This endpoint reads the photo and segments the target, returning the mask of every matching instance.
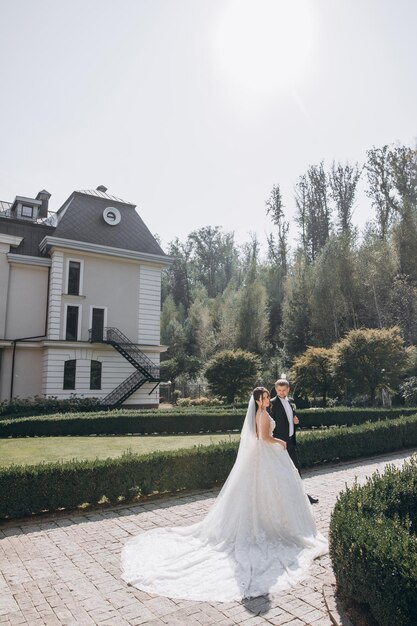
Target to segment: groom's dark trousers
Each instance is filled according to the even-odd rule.
[[[289,423],[285,409],[281,401],[278,396],[276,396],[270,400],[270,413],[276,424],[275,428],[273,432],[273,436],[286,442],[287,446],[287,450],[289,455],[301,476],[300,465],[296,445],[295,424],[294,427],[294,433],[290,438],[289,431]],[[290,404],[292,416],[294,416],[293,410]]]

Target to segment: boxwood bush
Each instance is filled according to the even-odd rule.
[[[405,463],[401,470],[389,465],[384,474],[375,473],[362,487],[356,484],[340,494],[331,517],[330,530],[330,554],[340,596],[346,603],[361,603],[380,626],[411,626],[417,624],[417,456],[413,456],[410,462]]]
[[[95,505],[103,498],[112,503],[118,503],[121,499],[131,500],[143,495],[155,493],[172,492],[185,489],[211,487],[224,480],[232,467],[236,454],[236,446],[232,443],[222,443],[217,445],[197,447],[193,449],[164,452],[157,452],[147,455],[126,454],[116,459],[85,461],[74,461],[62,463],[40,464],[32,466],[13,466],[0,470],[0,519],[29,515],[47,510],[52,511],[62,508],[74,509],[83,504],[88,503]]]
[[[59,399],[54,396],[36,396],[28,398],[16,398],[10,402],[6,401],[0,402],[0,418],[6,418],[16,416],[24,416],[43,415],[61,412],[85,412],[97,410],[101,408],[101,402],[99,398],[94,397],[88,398],[72,395],[66,399]]]
[[[48,415],[4,418],[0,419],[0,438],[24,436],[62,436],[67,435],[80,436],[93,434],[102,435],[135,433],[140,434],[172,434],[185,433],[194,434],[202,432],[224,432],[240,430],[246,413],[245,409],[234,408],[230,407],[187,407],[170,410],[137,410],[119,409],[108,411],[93,411],[86,413],[59,413]],[[413,414],[416,410],[411,408],[393,409],[359,409],[338,408],[334,409],[305,410],[297,412],[301,421],[301,427],[307,429],[331,426],[360,424],[365,422],[396,418],[402,415]]]
[[[30,466],[16,466],[0,469],[0,518],[16,517],[61,508],[75,508],[85,502],[96,504],[104,496],[111,502],[117,502],[119,498],[130,499],[135,496],[157,492],[171,492],[188,488],[203,488],[215,485],[225,480],[233,464],[239,442],[231,442],[185,450],[166,452],[157,452],[144,456],[131,454],[115,459],[45,464]],[[304,467],[328,461],[357,458],[417,445],[417,415],[376,423],[307,432],[299,440],[300,461]]]

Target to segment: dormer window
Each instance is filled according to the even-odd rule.
[[[21,212],[21,216],[23,217],[32,219],[33,217],[33,207],[28,205],[22,205]]]

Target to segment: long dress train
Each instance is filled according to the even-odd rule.
[[[279,445],[257,438],[255,434],[255,407],[253,398],[249,404],[236,462],[228,478],[205,519],[191,526],[153,529],[136,536],[125,545],[122,554],[123,579],[140,590],[173,598],[208,601],[229,601],[281,591],[294,585],[306,576],[313,559],[326,553],[328,548],[326,539],[317,531],[309,503],[300,478],[286,450]],[[270,435],[276,423],[270,418]]]

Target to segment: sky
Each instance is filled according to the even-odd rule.
[[[208,225],[221,226],[225,232],[234,231],[237,243],[245,242],[255,233],[262,245],[273,228],[264,207],[273,185],[280,185],[293,243],[296,239],[294,185],[310,165],[337,161],[363,164],[368,149],[398,142],[414,147],[417,137],[417,3],[413,0],[59,0],[0,0],[0,200],[12,201],[17,194],[33,197],[43,188],[51,192],[50,209],[56,212],[72,191],[106,186],[109,193],[134,203],[151,232],[158,234],[164,247],[177,236],[183,241],[191,231]],[[360,229],[374,215],[362,183],[354,213],[354,222]]]

